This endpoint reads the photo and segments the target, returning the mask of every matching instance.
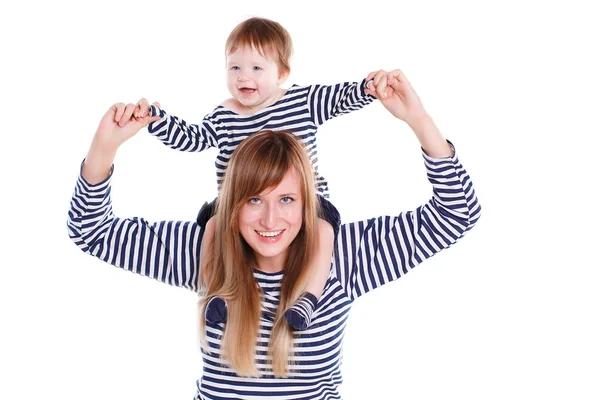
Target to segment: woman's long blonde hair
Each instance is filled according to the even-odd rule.
[[[205,338],[206,328],[204,314],[207,302],[212,296],[220,296],[227,301],[227,320],[222,340],[221,356],[231,363],[231,367],[241,376],[259,376],[255,360],[255,350],[261,315],[261,291],[252,273],[256,263],[253,251],[240,234],[238,216],[244,204],[251,198],[270,188],[276,187],[291,169],[295,170],[300,178],[303,204],[303,224],[298,234],[290,245],[284,269],[279,306],[276,314],[268,351],[274,376],[286,377],[290,362],[293,358],[292,331],[284,317],[284,312],[297,300],[304,290],[309,277],[307,267],[314,257],[318,234],[317,227],[319,204],[316,195],[312,169],[304,145],[290,131],[272,131],[266,130],[257,133],[242,141],[231,157],[217,203],[214,240],[212,248],[207,249],[209,255],[206,260],[201,260],[201,272],[199,276],[199,286],[206,294],[199,302],[201,336]],[[205,350],[210,350],[204,341]]]

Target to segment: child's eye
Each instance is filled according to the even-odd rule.
[[[260,204],[260,199],[256,197],[252,197],[254,198],[251,198],[247,201],[251,204]]]
[[[232,65],[231,70],[239,70],[240,69],[239,66],[233,66]]]
[[[291,197],[287,196],[281,199],[281,202],[284,204],[288,204],[294,201],[295,200]]]
[[[258,71],[262,70],[262,68],[258,66],[254,66],[253,69],[254,71]]]

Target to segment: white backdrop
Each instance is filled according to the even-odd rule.
[[[402,68],[470,173],[483,208],[481,221],[466,237],[399,280],[361,298],[353,308],[345,337],[343,399],[600,399],[600,361],[598,227],[597,173],[599,89],[598,24],[589,2],[492,2],[374,1],[354,4],[341,1],[300,2],[216,1],[203,5],[187,1],[106,1],[91,3],[60,1],[5,5],[0,20],[1,45],[2,175],[0,393],[1,399],[191,399],[202,367],[197,338],[194,294],[119,270],[79,251],[67,237],[66,213],[79,168],[101,116],[114,101],[158,100],[169,111],[195,123],[226,97],[223,46],[228,33],[240,21],[253,15],[276,19],[290,31],[296,45],[289,85],[360,80],[372,70]],[[411,209],[428,200],[432,191],[425,177],[418,142],[407,128],[377,104],[327,123],[319,130],[320,164],[344,222]],[[201,202],[215,197],[214,150],[199,154],[176,153],[143,131],[120,150],[115,163],[113,195],[115,214],[152,219],[194,219]]]

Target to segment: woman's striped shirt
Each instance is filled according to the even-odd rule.
[[[220,338],[224,328],[223,324],[207,327],[207,337],[211,352],[203,351],[203,375],[197,382],[197,399],[340,399],[337,386],[342,383],[341,368],[344,331],[351,306],[356,299],[369,291],[400,278],[414,267],[441,250],[450,246],[470,230],[480,216],[480,207],[469,176],[456,156],[436,160],[423,154],[428,178],[433,186],[433,196],[428,202],[414,210],[342,225],[335,242],[330,276],[314,313],[311,326],[307,330],[294,333],[294,366],[288,378],[275,378],[267,369],[266,355],[275,313],[279,301],[281,280],[284,272],[270,274],[255,270],[254,275],[264,294],[256,354],[257,368],[266,372],[259,378],[239,377],[220,357]],[[123,269],[170,284],[198,292],[197,282],[200,250],[200,226],[194,222],[149,222],[141,218],[119,218],[113,215],[110,195],[112,172],[105,181],[91,185],[79,176],[68,212],[68,230],[71,238],[81,250]]]
[[[222,106],[218,106],[209,114],[205,116],[200,124],[188,124],[183,119],[170,115],[152,104],[151,115],[162,117],[159,121],[151,123],[148,127],[148,131],[169,147],[182,151],[197,152],[213,147],[218,147],[219,151],[215,163],[217,175],[217,184],[220,189],[231,154],[243,139],[261,130],[289,130],[299,137],[306,147],[315,175],[315,183],[318,193],[329,198],[327,181],[319,174],[316,137],[318,127],[331,118],[357,110],[372,102],[376,98],[365,93],[365,81],[358,83],[343,83],[329,86],[323,85],[301,86],[293,85],[279,101],[249,116],[240,115]]]

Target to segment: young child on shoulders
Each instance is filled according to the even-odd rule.
[[[304,292],[293,305],[283,313],[288,323],[294,330],[305,330],[310,326],[313,313],[329,276],[333,249],[333,242],[340,225],[340,217],[336,208],[327,200],[329,196],[327,181],[319,173],[315,134],[319,126],[331,118],[360,109],[375,99],[366,85],[366,79],[356,82],[346,82],[333,85],[313,85],[303,86],[293,85],[288,89],[281,88],[291,72],[292,41],[288,32],[277,22],[262,18],[250,18],[237,25],[230,34],[225,45],[227,75],[226,81],[231,98],[225,100],[197,124],[189,124],[182,119],[166,113],[157,102],[150,106],[145,98],[139,101],[135,116],[145,116],[148,112],[162,118],[148,126],[148,131],[166,145],[180,151],[199,152],[212,147],[220,149],[215,164],[217,172],[217,182],[220,189],[231,154],[240,142],[252,134],[262,130],[289,130],[299,137],[305,145],[314,170],[317,194],[320,200],[321,214],[317,255],[309,267],[310,279]],[[211,278],[210,263],[210,252],[214,231],[214,220],[215,201],[203,206],[198,216],[198,223],[205,228],[201,248],[201,287],[206,287]],[[204,315],[209,324],[225,323],[227,318],[227,299],[216,295],[206,299]],[[278,231],[269,232],[260,232],[269,237],[286,233]]]

